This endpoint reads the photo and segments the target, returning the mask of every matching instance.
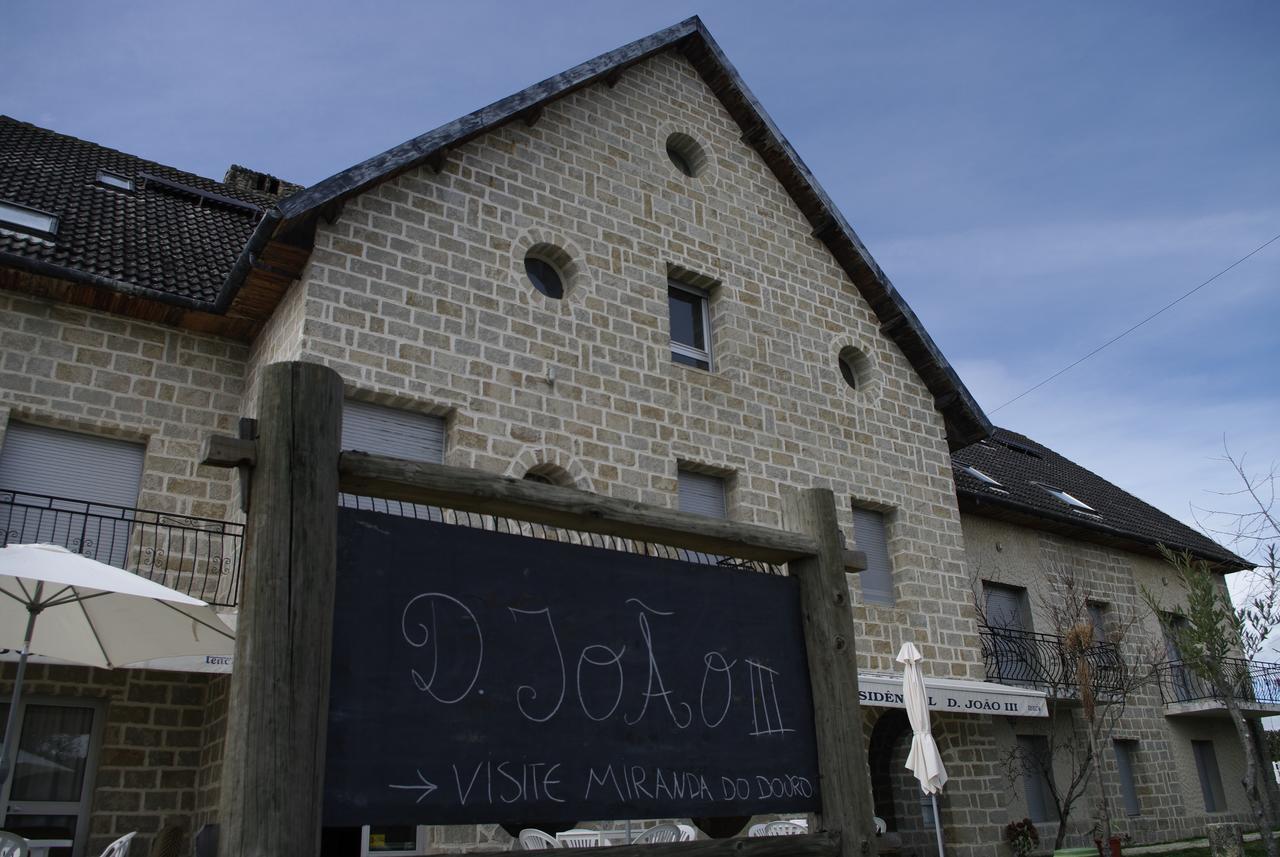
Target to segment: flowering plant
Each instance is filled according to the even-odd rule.
[[[1022,820],[1011,822],[1005,827],[1005,837],[1008,841],[1015,855],[1019,857],[1026,857],[1039,843],[1039,834],[1029,817]]]

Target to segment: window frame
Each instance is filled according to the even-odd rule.
[[[672,361],[711,373],[714,369],[711,342],[710,297],[707,292],[668,278],[668,329],[671,353],[706,363],[705,367],[675,360]],[[670,304],[670,294],[673,289],[696,298],[700,306],[701,324],[705,349],[700,350],[695,347],[675,341],[672,331]]]
[[[1023,785],[1023,796],[1028,818],[1035,823],[1053,822],[1053,813],[1057,808],[1052,793],[1052,782],[1054,762],[1053,749],[1045,735],[1029,734],[1015,734],[1015,741],[1023,753],[1035,752],[1040,759],[1034,770],[1025,762],[1022,773]],[[1043,814],[1043,818],[1037,818],[1036,814]],[[1036,797],[1035,801],[1031,798],[1034,792]]]
[[[677,508],[681,513],[697,515],[725,520],[729,520],[729,492],[728,479],[723,475],[696,470],[692,468],[681,465],[677,467]],[[691,509],[685,507],[683,502],[687,493],[684,489],[686,476],[694,480],[714,480],[719,488],[719,493],[722,509],[720,515],[711,515]]]
[[[1215,742],[1210,739],[1191,739],[1192,753],[1196,766],[1206,813],[1218,813],[1228,811],[1228,804],[1221,777],[1221,770],[1217,760]]]
[[[854,525],[854,546],[867,553],[868,567],[858,574],[859,592],[863,602],[887,606],[896,605],[896,581],[894,577],[894,568],[893,555],[890,548],[892,511],[860,504],[855,501],[851,504],[851,514]],[[877,589],[868,592],[866,584],[873,576],[867,573],[874,571],[872,564],[876,559],[864,550],[868,545],[858,538],[858,529],[859,513],[877,516],[881,539],[884,547],[885,572],[888,583],[887,593]]]
[[[1135,770],[1139,743],[1136,739],[1113,739],[1113,751],[1115,756],[1119,783],[1126,816],[1132,818],[1141,817],[1141,802],[1138,794]]]
[[[127,192],[133,192],[136,188],[134,180],[119,173],[104,169],[97,169],[95,181],[98,185],[120,191]]]
[[[52,239],[56,237],[60,224],[61,217],[57,214],[9,200],[0,199],[0,227],[47,239]],[[7,215],[6,209],[18,215],[26,214],[44,219],[48,225],[47,229],[10,219]]]

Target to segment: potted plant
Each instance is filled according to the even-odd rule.
[[[1092,833],[1099,857],[1122,857],[1122,844],[1129,836],[1113,835],[1109,836],[1104,843],[1101,824],[1095,824]]]
[[[1028,817],[1022,820],[1010,822],[1005,829],[1005,837],[1008,842],[1015,857],[1026,857],[1039,845],[1039,835],[1032,821]]]

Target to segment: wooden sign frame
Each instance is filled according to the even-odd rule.
[[[316,363],[291,362],[270,364],[260,375],[256,438],[209,437],[202,463],[250,472],[245,555],[245,582],[239,616],[221,788],[219,852],[222,857],[315,857],[319,854],[336,564],[336,513],[338,491],[487,514],[699,551],[788,564],[788,573],[798,579],[814,715],[823,811],[815,817],[815,831],[801,836],[719,840],[579,850],[583,857],[598,853],[615,857],[820,855],[824,857],[874,857],[876,850],[872,800],[857,685],[856,632],[849,603],[846,571],[866,568],[865,555],[842,548],[833,493],[827,489],[804,489],[783,496],[785,530],[682,514],[671,509],[610,498],[573,489],[498,476],[470,469],[340,451],[343,386],[339,374]]]

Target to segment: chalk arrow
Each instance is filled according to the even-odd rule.
[[[415,803],[419,803],[438,788],[436,785],[428,781],[422,774],[420,770],[416,770],[416,774],[420,782],[416,784],[407,784],[403,785],[389,784],[388,788],[400,790],[421,791]]]

